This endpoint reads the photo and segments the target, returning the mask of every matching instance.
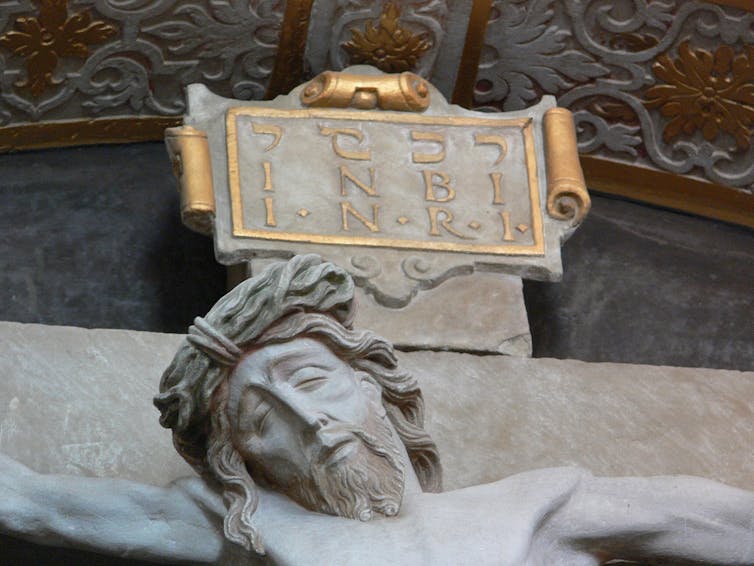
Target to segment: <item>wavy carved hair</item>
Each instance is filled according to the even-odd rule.
[[[423,428],[423,398],[415,378],[398,368],[394,350],[388,342],[368,331],[356,331],[347,329],[326,315],[314,314],[300,314],[290,316],[261,336],[254,349],[303,337],[318,339],[327,345],[335,354],[354,368],[369,373],[381,387],[383,405],[392,424],[403,442],[423,490],[428,491],[440,491],[442,486],[442,471],[436,446]],[[208,440],[206,461],[214,479],[220,483],[228,510],[224,522],[225,535],[231,541],[263,554],[263,543],[251,520],[258,502],[255,484],[242,457],[234,447],[226,409],[228,396],[226,380],[216,389],[212,403],[211,420],[212,427]]]
[[[248,352],[266,345],[306,337],[320,340],[352,368],[369,373],[382,388],[382,401],[390,420],[404,444],[422,488],[426,491],[441,491],[442,473],[436,446],[423,428],[424,414],[423,396],[414,377],[398,368],[395,352],[390,343],[369,331],[356,331],[348,328],[352,314],[353,283],[345,271],[314,256],[297,256],[288,262],[274,265],[260,275],[241,284],[220,300],[204,319],[231,349]],[[227,411],[227,380],[236,364],[224,355],[209,351],[190,338],[181,346],[163,375],[155,404],[161,412],[160,424],[173,430],[173,442],[179,453],[201,475],[220,484],[228,511],[224,520],[224,531],[228,540],[264,554],[262,542],[251,521],[258,501],[255,485],[241,456],[233,445]]]

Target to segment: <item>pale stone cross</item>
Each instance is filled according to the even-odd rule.
[[[155,399],[163,425],[172,428],[176,448],[203,477],[177,481],[165,488],[121,480],[37,474],[9,458],[0,457],[0,531],[42,544],[78,547],[134,558],[212,563],[325,564],[599,564],[614,559],[687,561],[716,564],[754,564],[754,494],[696,477],[600,478],[575,468],[545,469],[455,491],[441,492],[441,469],[435,445],[423,429],[423,400],[415,380],[399,368],[391,345],[374,334],[351,329],[353,282],[343,270],[314,256],[299,256],[239,285],[215,305],[205,318],[198,318],[162,379],[160,394]]]

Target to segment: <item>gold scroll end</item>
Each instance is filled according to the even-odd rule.
[[[572,114],[568,109],[556,107],[547,111],[544,116],[545,155],[548,181],[547,212],[551,217],[561,220],[569,220],[574,226],[579,224],[586,216],[591,206],[591,201],[586,186],[579,159],[575,128]]]
[[[420,112],[426,110],[430,102],[430,92],[427,82],[416,74],[409,72],[397,74],[371,75],[360,75],[330,71],[325,71],[310,81],[301,93],[301,100],[304,105],[312,107],[346,108],[350,107],[367,110],[377,108],[384,110],[407,111]]]
[[[207,134],[190,126],[183,126],[165,129],[165,141],[178,184],[181,197],[181,218],[185,226],[204,235],[211,235],[213,230],[215,210],[210,157]]]

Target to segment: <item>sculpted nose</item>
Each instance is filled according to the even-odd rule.
[[[274,390],[267,385],[259,384],[252,384],[253,387],[266,395],[269,401],[273,402],[308,431],[316,432],[329,423],[329,419],[324,415],[315,413],[303,406],[284,391]]]
[[[311,433],[316,434],[322,429],[327,427],[330,421],[326,415],[320,414],[314,414],[309,412],[303,411],[296,411],[298,415],[304,423],[306,430]]]
[[[321,413],[312,411],[311,408],[305,406],[283,393],[280,397],[281,402],[286,406],[291,414],[302,424],[306,431],[316,434],[321,429],[330,423],[328,416]]]
[[[307,409],[284,395],[282,400],[289,410],[292,415],[308,430],[314,432],[318,431],[325,423],[321,422],[317,415]]]

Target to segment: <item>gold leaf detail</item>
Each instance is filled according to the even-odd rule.
[[[431,43],[428,39],[412,32],[399,24],[400,9],[396,3],[388,2],[384,7],[376,28],[373,22],[367,22],[363,30],[351,29],[352,36],[351,40],[343,44],[344,49],[349,53],[351,64],[370,64],[385,72],[395,73],[408,71],[414,69],[420,57],[430,49]]]
[[[11,30],[0,36],[0,45],[10,49],[14,54],[24,58],[27,75],[26,79],[17,83],[18,87],[27,89],[35,96],[39,96],[48,88],[59,83],[53,76],[61,57],[77,57],[85,60],[89,56],[89,45],[100,43],[113,36],[117,31],[116,27],[101,21],[93,21],[90,13],[86,10],[68,15],[68,0],[42,0],[37,16],[23,16],[16,19]]]
[[[658,108],[662,116],[670,119],[663,131],[663,139],[667,143],[681,134],[691,135],[699,129],[707,141],[715,141],[723,131],[734,137],[738,150],[746,150],[751,146],[752,128],[754,121],[754,46],[746,46],[745,51],[737,55],[730,46],[722,45],[713,54],[703,49],[692,50],[687,41],[679,46],[678,58],[674,60],[667,55],[661,55],[652,67],[655,76],[666,84],[658,84],[646,90],[644,104],[649,109]]]

